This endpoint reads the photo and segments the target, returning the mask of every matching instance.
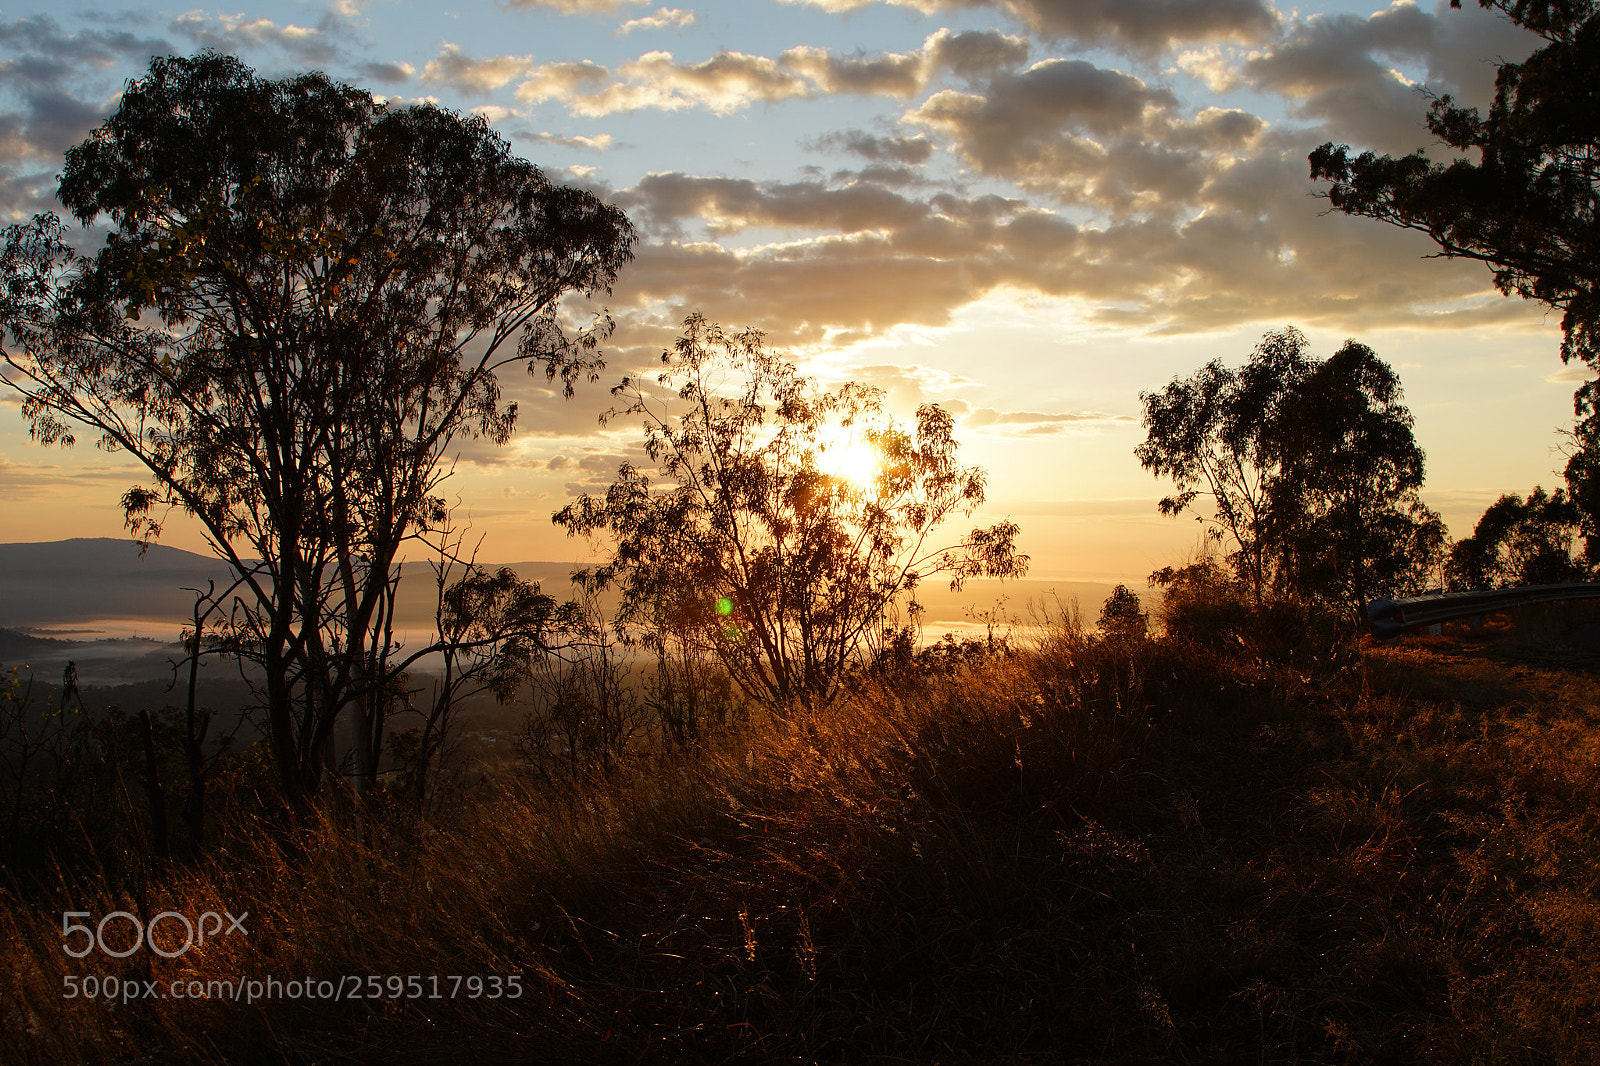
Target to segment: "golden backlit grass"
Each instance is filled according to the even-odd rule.
[[[1580,1063],[1600,1061],[1600,701],[1593,662],[1529,649],[1513,639],[1432,638],[1373,649],[1283,616],[1193,638],[1104,643],[1062,624],[1040,648],[956,666],[861,679],[850,699],[824,713],[753,722],[690,753],[651,758],[553,797],[513,786],[463,799],[447,822],[423,828],[393,818],[355,847],[348,825],[321,822],[286,831],[235,825],[222,848],[116,895],[65,885],[0,908],[0,1057],[20,1062],[640,1062],[1289,1062]],[[231,1002],[65,1003],[60,985],[69,972],[209,979],[522,974],[522,998]],[[60,952],[60,911],[250,911],[248,938],[217,941],[178,960],[72,961]]]

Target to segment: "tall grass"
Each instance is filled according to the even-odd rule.
[[[689,749],[663,750],[551,790],[504,778],[432,821],[381,819],[363,847],[338,818],[282,826],[236,822],[220,846],[197,860],[153,870],[141,881],[71,874],[0,907],[0,1057],[19,1062],[649,1061],[1584,1062],[1600,1058],[1597,873],[1600,868],[1600,708],[1589,675],[1502,659],[1494,644],[1459,642],[1419,650],[1362,648],[1306,615],[1244,616],[1221,626],[1177,627],[1160,639],[1101,640],[1061,617],[1038,646],[865,674],[828,710],[780,721],[756,716]],[[98,1002],[62,999],[62,978],[94,973],[163,981],[520,974],[522,997],[325,1000]],[[61,951],[61,911],[249,911],[248,936],[216,939],[178,959],[72,960]]]

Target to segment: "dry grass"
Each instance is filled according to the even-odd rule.
[[[1510,639],[1447,637],[1363,650],[1279,620],[1206,640],[1100,642],[1064,625],[1040,648],[955,669],[862,680],[849,701],[805,720],[759,721],[692,754],[654,759],[554,797],[514,789],[464,800],[447,825],[384,827],[358,849],[343,826],[321,823],[286,832],[240,826],[203,862],[151,875],[141,894],[67,885],[0,907],[0,1058],[21,1062],[812,1062],[947,1062],[1580,1063],[1600,1061],[1600,823],[1600,701],[1592,668],[1562,666]],[[93,972],[169,978],[523,974],[521,999],[129,1003],[63,1001],[62,976]],[[60,952],[59,912],[250,910],[249,938],[217,941],[178,960],[78,963]]]

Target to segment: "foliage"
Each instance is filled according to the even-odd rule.
[[[663,353],[662,394],[629,377],[612,391],[623,403],[606,417],[642,417],[645,453],[667,482],[666,491],[654,491],[647,473],[625,464],[605,497],[585,496],[554,516],[572,534],[608,533],[615,537],[615,555],[596,575],[622,587],[622,623],[647,627],[659,647],[669,642],[717,660],[743,692],[776,708],[826,703],[868,642],[882,631],[891,611],[926,578],[947,578],[954,588],[971,576],[1019,576],[1027,561],[1013,549],[1018,527],[1010,521],[972,532],[956,544],[930,549],[929,538],[948,517],[969,513],[984,501],[983,471],[958,465],[953,418],[935,405],[920,408],[914,433],[894,425],[883,414],[880,391],[851,383],[834,392],[819,392],[787,362],[767,350],[758,331],[730,334],[694,314],[673,349]],[[829,448],[842,448],[852,432],[876,450],[877,468],[868,485],[825,469]]]
[[[1236,643],[1238,636],[1248,626],[1251,616],[1251,595],[1230,567],[1223,565],[1214,556],[1206,555],[1182,567],[1164,567],[1150,575],[1150,584],[1163,589],[1158,615],[1163,633],[1168,637],[1214,644]]]
[[[1243,368],[1233,370],[1214,360],[1189,379],[1176,379],[1158,393],[1143,393],[1147,439],[1135,452],[1144,467],[1175,482],[1178,492],[1160,502],[1162,512],[1173,516],[1191,508],[1202,495],[1212,497],[1212,515],[1197,514],[1215,541],[1233,544],[1226,560],[1257,602],[1271,595],[1318,599],[1354,610],[1371,596],[1420,586],[1443,547],[1443,526],[1417,497],[1423,478],[1423,455],[1413,439],[1411,414],[1403,405],[1397,376],[1370,349],[1352,340],[1326,361],[1311,359],[1304,336],[1292,328],[1265,336]]]
[[[1440,517],[1420,503],[1425,457],[1413,438],[1412,417],[1404,405],[1398,376],[1369,347],[1350,340],[1328,360],[1318,363],[1295,385],[1268,432],[1278,469],[1267,486],[1272,541],[1279,546],[1290,586],[1302,593],[1360,614],[1373,596],[1424,588],[1443,553],[1445,534]]]
[[[1158,393],[1141,393],[1147,438],[1135,451],[1143,466],[1157,476],[1173,479],[1178,492],[1160,501],[1161,513],[1174,516],[1187,511],[1202,494],[1213,498],[1213,516],[1196,515],[1214,541],[1232,540],[1228,561],[1260,599],[1274,583],[1274,557],[1268,511],[1268,482],[1274,471],[1275,459],[1268,429],[1277,423],[1278,409],[1310,370],[1304,337],[1292,329],[1266,335],[1243,368],[1235,371],[1214,360],[1188,379],[1175,379]]]
[[[1587,569],[1573,554],[1574,542],[1582,521],[1577,505],[1559,488],[1548,494],[1539,486],[1524,500],[1516,494],[1502,495],[1480,518],[1471,537],[1458,541],[1451,550],[1449,570],[1452,585],[1465,589],[1491,589],[1527,584],[1544,584],[1581,580],[1587,576]]]
[[[197,518],[214,551],[233,566],[241,581],[233,603],[234,649],[262,663],[271,745],[285,795],[303,800],[317,789],[336,718],[345,711],[355,718],[357,788],[371,784],[397,678],[405,671],[389,629],[403,546],[446,525],[449,511],[438,492],[454,442],[475,436],[503,444],[515,426],[516,405],[502,403],[497,371],[517,364],[572,383],[596,367],[590,354],[604,327],[568,337],[557,323],[561,296],[604,290],[630,255],[632,229],[621,213],[579,190],[554,186],[489,130],[485,122],[427,106],[396,109],[316,73],[268,82],[231,57],[156,58],[103,126],[68,153],[59,196],[83,224],[107,217],[114,228],[92,259],[74,254],[59,220],[44,216],[5,232],[0,316],[9,335],[6,382],[22,394],[36,440],[72,444],[74,422],[94,430],[105,448],[126,450],[147,468],[153,485],[131,488],[123,500],[129,527],[146,540],[160,535],[158,509],[175,507]],[[523,630],[478,638],[537,640]]]
[[[1287,616],[1277,606],[1226,643],[1099,641],[1066,624],[1041,643],[908,685],[861,678],[828,710],[797,724],[756,715],[737,732],[550,794],[512,786],[463,797],[428,833],[399,835],[380,824],[365,845],[327,818],[278,834],[240,825],[198,862],[153,869],[142,882],[54,879],[30,896],[0,895],[0,1045],[16,1063],[449,1061],[469,1033],[480,1060],[572,1062],[699,1061],[1184,1062],[1578,1064],[1600,1059],[1597,870],[1600,866],[1600,808],[1593,802],[1600,702],[1592,677],[1512,641],[1360,647],[1352,670],[1254,655]],[[119,909],[139,917],[249,911],[248,936],[218,936],[180,957],[73,958],[63,953],[62,913],[90,923]],[[315,1010],[287,994],[234,1003],[230,994],[138,996],[145,983],[319,980],[378,973],[361,1001],[322,995]],[[134,981],[133,1001],[63,995],[66,978]]]
[[[1352,159],[1348,146],[1323,145],[1310,155],[1312,178],[1333,182],[1325,194],[1335,209],[1425,233],[1440,247],[1440,256],[1478,259],[1493,268],[1496,286],[1501,290],[1563,310],[1563,359],[1579,358],[1600,370],[1600,233],[1595,212],[1600,191],[1594,158],[1600,142],[1600,22],[1592,0],[1529,3],[1524,0],[1479,0],[1543,38],[1546,45],[1520,63],[1500,63],[1495,100],[1487,117],[1444,96],[1435,100],[1426,119],[1429,131],[1449,148],[1467,155],[1444,164],[1431,162],[1422,150],[1399,159],[1366,152]]]
[[[564,606],[564,646],[536,659],[529,679],[532,708],[525,716],[521,733],[515,742],[519,764],[548,785],[554,785],[558,774],[613,769],[646,731],[647,718],[640,667],[631,649],[607,623],[598,587],[585,571],[573,575],[580,596]]]
[[[1148,630],[1148,616],[1137,593],[1120,583],[1103,604],[1098,623],[1099,630],[1103,635],[1115,639],[1143,639]]]
[[[1595,166],[1600,147],[1600,17],[1593,0],[1478,0],[1544,39],[1544,45],[1521,63],[1500,63],[1495,101],[1486,116],[1445,96],[1434,100],[1426,121],[1431,133],[1461,157],[1435,164],[1422,150],[1401,158],[1363,153],[1353,159],[1349,147],[1324,144],[1310,155],[1311,178],[1332,182],[1325,194],[1336,210],[1423,232],[1438,245],[1440,256],[1475,259],[1489,265],[1499,291],[1538,301],[1562,312],[1562,361],[1579,359],[1600,375],[1600,175]],[[1573,503],[1580,509],[1590,563],[1600,559],[1600,381],[1591,380],[1576,390],[1574,446],[1564,471]]]

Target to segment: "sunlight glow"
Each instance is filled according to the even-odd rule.
[[[833,431],[830,436],[818,442],[816,458],[817,468],[825,473],[847,480],[863,490],[871,491],[881,463],[881,455],[873,444],[858,434],[848,430],[840,429]]]

